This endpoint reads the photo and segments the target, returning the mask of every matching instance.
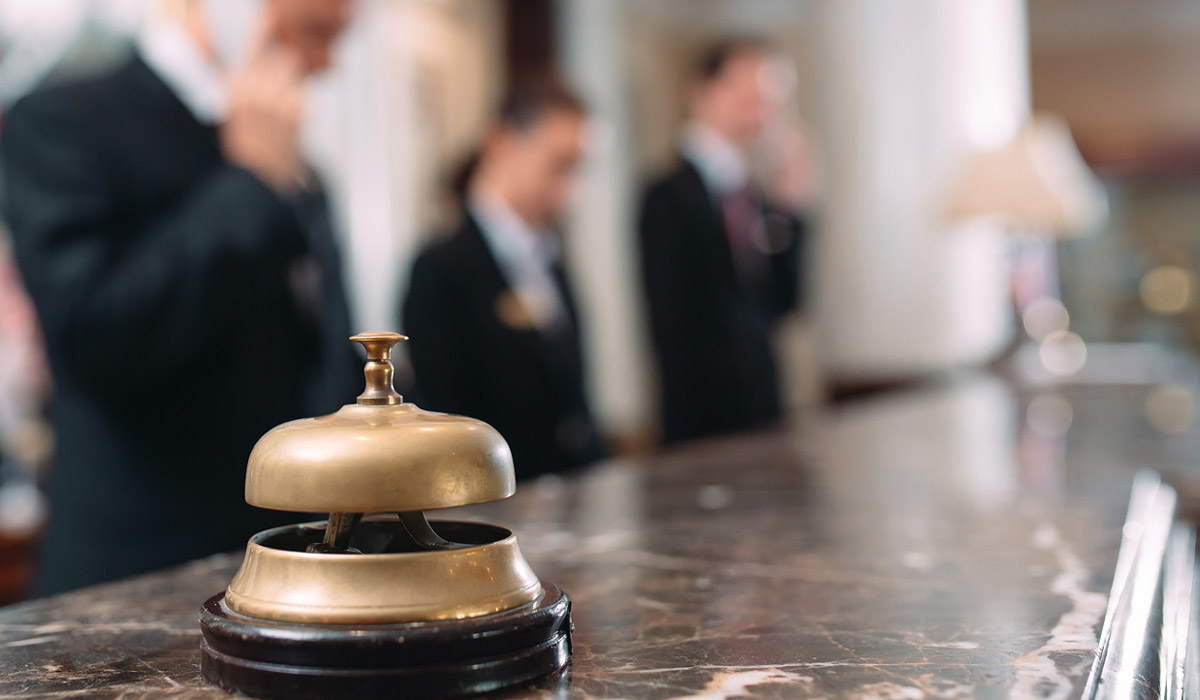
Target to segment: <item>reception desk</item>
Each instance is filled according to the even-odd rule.
[[[701,442],[648,460],[607,462],[576,474],[524,483],[514,498],[466,513],[514,528],[535,571],[568,591],[574,600],[574,659],[566,672],[503,698],[889,698],[1078,698],[1097,648],[1135,467],[1176,466],[1195,457],[1191,439],[1159,436],[1145,419],[1143,388],[1078,389],[1035,397],[988,376],[972,376],[806,414],[787,430]],[[0,610],[0,696],[224,698],[199,677],[198,606],[228,583],[241,557],[235,552],[167,571]]]

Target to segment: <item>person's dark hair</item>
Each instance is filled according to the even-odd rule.
[[[562,110],[583,116],[588,112],[584,102],[558,78],[551,76],[543,76],[522,81],[512,86],[500,104],[492,128],[524,132],[535,126],[549,112]],[[482,150],[476,147],[455,170],[451,179],[451,189],[460,202],[464,201],[471,180],[479,166]]]
[[[702,53],[696,65],[696,77],[702,82],[708,82],[717,78],[721,75],[731,60],[747,54],[764,54],[770,51],[769,45],[765,40],[755,37],[741,37],[724,40],[711,46]]]
[[[513,86],[500,104],[496,120],[498,125],[520,131],[526,131],[550,111],[563,110],[583,116],[587,111],[583,102],[573,91],[557,78],[551,76],[525,80]]]

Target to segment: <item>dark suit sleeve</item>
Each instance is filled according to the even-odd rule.
[[[258,178],[231,166],[216,167],[176,204],[151,221],[139,219],[117,171],[122,162],[94,115],[82,114],[69,103],[46,103],[30,99],[18,104],[8,116],[0,142],[0,154],[8,216],[22,273],[36,304],[50,350],[62,370],[71,374],[79,385],[104,392],[153,389],[217,344],[238,342],[227,335],[228,323],[253,291],[256,269],[266,260],[295,255],[303,246],[292,212]]]
[[[770,257],[773,283],[770,295],[771,311],[776,318],[801,309],[804,301],[804,292],[806,281],[803,274],[806,260],[807,218],[768,209],[765,223],[768,228],[768,239],[777,249]]]
[[[460,312],[454,306],[449,281],[453,277],[440,271],[436,260],[425,254],[417,258],[412,268],[408,291],[403,304],[403,329],[410,338],[408,349],[413,369],[418,399],[426,409],[456,413],[465,412],[467,386],[462,374],[469,367],[463,346],[455,329],[461,321],[458,317]]]
[[[689,310],[696,306],[689,292],[695,272],[689,268],[686,252],[689,248],[679,245],[680,230],[685,224],[680,220],[679,207],[662,187],[650,189],[643,205],[639,223],[640,261],[652,335],[661,357],[674,359],[687,357],[691,354],[688,346],[702,331],[693,320]]]

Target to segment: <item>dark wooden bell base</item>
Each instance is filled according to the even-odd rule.
[[[566,665],[571,653],[570,598],[560,589],[543,581],[543,595],[533,602],[510,611],[461,620],[361,626],[295,624],[248,617],[228,609],[222,592],[207,601],[200,610],[202,675],[225,690],[264,700],[350,698],[459,698],[523,684],[559,671]]]

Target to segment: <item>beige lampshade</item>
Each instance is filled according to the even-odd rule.
[[[1025,232],[1063,237],[1072,237],[1095,232],[1108,214],[1108,201],[1104,188],[1082,158],[1064,122],[1056,117],[1040,116],[1028,121],[1012,140],[997,150],[972,152],[967,159],[962,175],[953,186],[945,208],[948,218],[959,220],[990,217],[1001,217],[1014,229]]]

